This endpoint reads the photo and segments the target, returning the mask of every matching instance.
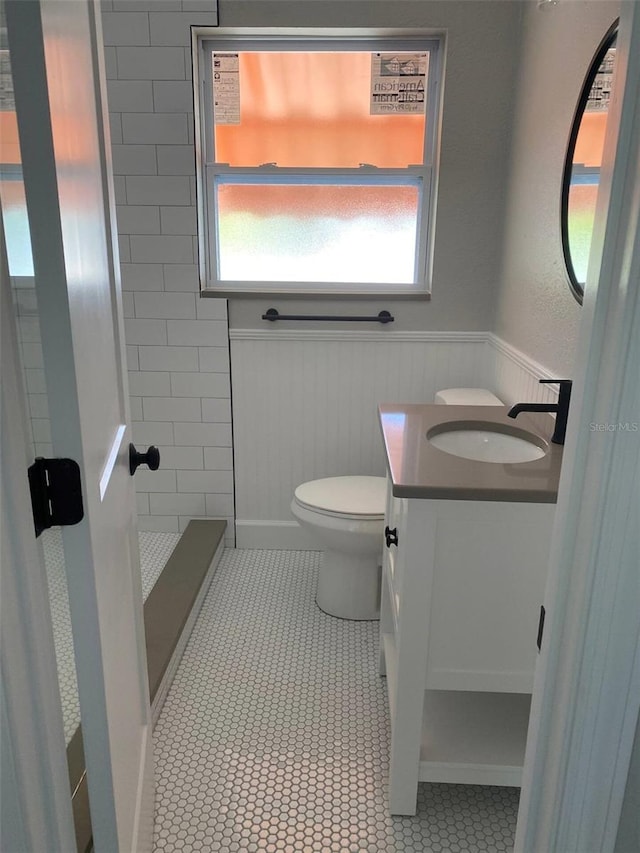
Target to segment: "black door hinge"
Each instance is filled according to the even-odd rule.
[[[539,652],[541,649],[543,635],[545,618],[545,610],[544,606],[540,606],[540,612],[538,628],[536,644]]]
[[[53,459],[38,457],[28,470],[28,474],[36,538],[45,530],[53,526],[74,525],[81,521],[84,516],[80,470],[78,465],[74,460],[65,458]]]

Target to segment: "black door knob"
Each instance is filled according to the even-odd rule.
[[[131,475],[133,475],[139,465],[146,464],[150,470],[158,470],[160,462],[160,456],[158,448],[154,446],[149,447],[146,453],[142,453],[137,450],[133,443],[129,443],[129,466]]]

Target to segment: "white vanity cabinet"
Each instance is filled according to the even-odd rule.
[[[387,681],[391,718],[389,805],[392,814],[415,814],[418,781],[506,785],[520,785],[535,663],[537,630],[546,577],[554,504],[471,500],[440,500],[394,497],[389,479],[386,520],[389,544],[384,546],[382,587],[380,668]]]

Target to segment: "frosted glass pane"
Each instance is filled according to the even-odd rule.
[[[2,210],[9,269],[10,276],[27,276],[32,277],[34,274],[30,235],[23,181],[15,179],[5,180],[0,179],[0,198],[2,205]]]
[[[422,163],[424,158],[425,116],[429,54],[394,55],[394,59],[421,56],[420,76],[407,75],[404,82],[390,74],[383,80],[375,75],[377,54],[366,52],[274,52],[241,52],[238,56],[238,71],[223,71],[230,55],[214,54],[214,149],[216,162],[239,166],[255,166],[270,162],[282,167],[358,167],[361,162],[386,168],[401,168]],[[393,88],[419,86],[420,92],[398,94]],[[403,104],[380,103],[373,100],[399,98],[407,100]],[[390,114],[375,114],[382,109],[399,110]],[[221,83],[216,91],[216,72]]]
[[[595,112],[584,112],[576,141],[568,202],[568,228],[569,248],[576,278],[579,283],[585,283],[595,218],[595,213],[607,120],[607,100]]]
[[[586,280],[595,216],[611,92],[616,51],[615,47],[610,47],[595,73],[587,101],[579,121],[573,152],[567,199],[567,219],[565,223],[569,257],[569,272],[578,288],[582,288]]]
[[[584,177],[583,182],[577,183],[572,182],[569,191],[568,218],[568,235],[571,258],[576,278],[579,283],[585,283],[594,225],[599,179],[599,175],[589,175]]]
[[[385,186],[222,184],[217,187],[219,277],[222,281],[324,282],[409,284],[414,282],[414,270],[417,224],[420,192],[418,186]]]

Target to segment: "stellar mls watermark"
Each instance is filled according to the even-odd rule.
[[[588,425],[591,432],[624,432],[635,433],[640,432],[640,422],[592,422]]]

